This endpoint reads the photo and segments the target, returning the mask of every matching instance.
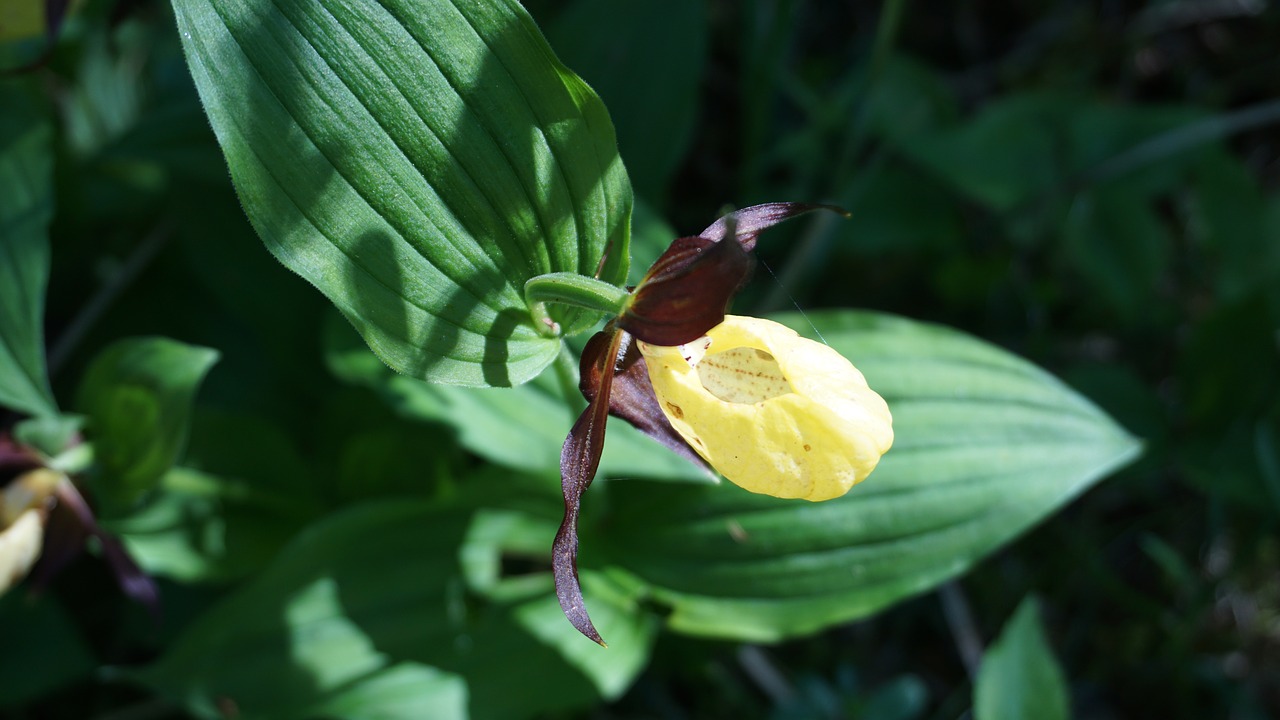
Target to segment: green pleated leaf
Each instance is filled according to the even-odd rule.
[[[550,271],[594,275],[605,257],[601,279],[618,285],[626,276],[631,193],[607,112],[592,90],[559,63],[524,9],[515,0],[395,0],[379,3],[297,0],[173,0],[190,68],[248,216],[272,253],[324,293],[348,318],[376,354],[396,371],[435,382],[476,386],[509,386],[535,377],[558,354],[559,342],[536,329],[522,297],[527,279]],[[582,330],[598,319],[578,309],[554,310],[566,334]]]
[[[47,123],[35,113],[28,98],[10,84],[0,91],[0,176],[0,407],[34,415],[53,415],[58,411],[46,372],[42,322],[49,265],[48,226],[53,214],[51,130]]]
[[[471,452],[499,464],[525,472],[559,477],[561,445],[585,403],[575,388],[573,397],[567,399],[551,368],[536,380],[516,388],[461,388],[428,383],[391,373],[360,347],[350,331],[332,322],[326,329],[326,353],[329,367],[342,380],[372,388],[406,419],[447,424],[456,432],[459,443]],[[601,477],[641,477],[706,483],[715,481],[706,471],[670,451],[620,419],[612,419],[608,426],[608,436],[600,468]],[[560,492],[558,482],[547,487],[558,498]]]
[[[192,404],[201,381],[218,358],[218,351],[157,337],[123,339],[104,349],[91,363],[82,380],[78,395],[78,407],[88,418],[88,431],[93,441],[100,472],[95,488],[109,506],[117,510],[125,508],[154,486],[179,458],[186,440]]]
[[[1045,637],[1039,621],[1034,600],[1028,598],[1021,603],[996,642],[987,649],[975,684],[973,718],[979,720],[1065,720],[1070,717],[1065,678]]]
[[[397,668],[435,669],[441,678],[459,677],[465,682],[467,715],[473,719],[527,717],[589,704],[600,697],[595,686],[613,677],[601,668],[590,674],[580,668],[589,661],[601,666],[617,661],[606,651],[577,636],[559,614],[547,574],[539,592],[501,603],[469,592],[463,565],[497,546],[480,537],[493,530],[474,525],[472,512],[399,499],[364,503],[318,522],[289,544],[256,580],[207,612],[171,645],[167,655],[135,676],[203,717],[222,717],[217,709],[233,702],[241,718],[300,718],[339,716],[336,707],[350,707],[352,688],[367,682],[393,683],[385,674]],[[458,694],[451,682],[422,686],[416,699],[409,684],[398,685],[403,705],[434,703],[425,693]],[[556,631],[589,647],[565,650]],[[635,665],[630,652],[622,658]],[[636,642],[647,653],[647,641]],[[433,713],[405,717],[438,717]],[[596,652],[590,660],[580,653]]]
[[[753,495],[730,484],[708,487],[631,482],[607,485],[609,513],[583,536],[583,546],[608,545],[608,561],[629,570],[647,584],[655,601],[671,605],[670,626],[688,633],[765,640],[800,634],[866,615],[952,578],[1054,511],[1136,455],[1140,444],[1094,405],[1048,374],[1008,353],[956,331],[875,313],[835,312],[809,316],[828,343],[851,360],[886,399],[894,416],[895,444],[871,476],[841,499],[815,503]],[[815,334],[803,317],[778,318],[804,333]]]

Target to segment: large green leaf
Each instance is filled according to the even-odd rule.
[[[155,485],[179,457],[186,439],[191,407],[199,385],[218,357],[217,351],[158,337],[122,339],[103,350],[86,370],[78,395],[78,408],[88,416],[101,476],[97,488],[110,507],[122,510]]]
[[[492,567],[499,559],[490,553],[503,545],[500,515],[477,524],[468,510],[403,500],[367,502],[321,521],[298,537],[257,580],[205,614],[173,644],[161,661],[138,674],[138,678],[206,717],[218,717],[216,706],[232,702],[245,719],[332,716],[364,682],[389,682],[385,673],[406,666],[466,680],[467,710],[471,718],[523,717],[591,703],[597,696],[593,683],[612,693],[629,683],[648,652],[643,631],[634,630],[637,613],[630,598],[608,603],[601,613],[609,627],[637,647],[621,653],[598,648],[572,631],[558,610],[548,575],[523,596],[499,603],[468,592],[464,566],[477,563]],[[457,693],[450,683],[423,684],[415,701],[409,684],[402,685],[400,703],[428,704],[436,692]],[[603,667],[622,660],[631,668],[623,683],[602,668],[584,671],[588,663]],[[567,649],[563,637],[580,643]],[[616,599],[621,590],[600,593]],[[549,525],[542,544],[549,547]]]
[[[1046,640],[1037,615],[1035,601],[1029,598],[1021,603],[997,640],[986,652],[975,684],[973,717],[977,720],[1064,720],[1070,717],[1065,681],[1061,670]]]
[[[515,0],[394,0],[385,3],[285,0],[173,0],[190,68],[250,219],[272,253],[324,293],[353,324],[376,354],[397,371],[436,382],[477,386],[514,386],[535,376],[558,354],[559,342],[536,329],[522,295],[526,279],[548,272],[567,271],[593,275],[604,256],[602,279],[620,284],[626,273],[631,193],[607,112],[595,93],[558,62],[528,15]],[[555,310],[566,334],[584,329],[596,319],[580,310]]]
[[[49,271],[48,226],[53,213],[51,132],[49,126],[33,110],[29,100],[12,85],[0,88],[0,103],[5,109],[0,115],[0,407],[36,415],[52,415],[58,411],[47,377],[43,339],[43,310]]]
[[[560,450],[574,421],[585,404],[574,389],[574,396],[567,398],[551,369],[528,384],[515,388],[461,388],[428,383],[391,373],[363,349],[350,331],[332,322],[327,329],[326,350],[330,367],[342,380],[374,388],[400,415],[413,420],[443,423],[453,428],[461,445],[475,454],[505,466],[526,472],[559,477]],[[681,458],[620,419],[609,422],[608,437],[599,472],[601,477],[641,477],[706,483],[715,481],[705,470]],[[559,484],[546,486],[558,498]]]
[[[894,415],[895,443],[871,477],[840,499],[815,504],[754,495],[727,483],[716,487],[629,482],[606,485],[608,511],[583,534],[583,548],[607,544],[593,564],[621,565],[649,586],[654,600],[670,606],[669,625],[687,633],[766,640],[815,631],[831,624],[863,616],[954,577],[1061,506],[1136,454],[1139,444],[1095,406],[1046,373],[1008,353],[953,330],[877,314],[833,312],[809,316],[826,340],[863,371],[872,386],[886,398]],[[802,317],[779,318],[802,332],[814,333]]]

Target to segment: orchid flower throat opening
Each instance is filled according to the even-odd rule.
[[[729,403],[752,404],[761,402],[793,392],[792,388],[773,355],[765,350],[757,348],[734,348],[724,352],[704,355],[700,361],[691,363],[703,387],[715,397]]]

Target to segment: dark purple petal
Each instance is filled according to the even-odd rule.
[[[62,504],[55,504],[49,512],[41,554],[39,559],[28,577],[28,583],[34,592],[40,593],[51,583],[54,577],[84,551],[84,545],[89,534],[73,511]]]
[[[599,465],[603,447],[613,380],[622,333],[614,329],[599,333],[590,340],[582,356],[582,375],[599,379],[595,386],[595,394],[572,428],[563,446],[561,456],[562,489],[565,507],[565,516],[553,543],[553,571],[557,596],[565,616],[582,634],[601,645],[606,645],[591,622],[585,606],[578,577],[577,562],[578,541],[577,526],[582,496],[593,480]]]
[[[609,414],[626,421],[639,430],[700,467],[709,471],[709,466],[671,425],[659,404],[652,386],[644,359],[636,344],[629,334],[623,332],[621,358],[617,366],[609,402]],[[580,389],[589,402],[594,400],[601,379],[594,373],[589,374],[584,367]],[[604,341],[603,334],[597,334],[588,344],[584,357],[591,351],[591,344],[599,340]]]
[[[724,216],[701,232],[699,236],[717,242],[732,234],[748,252],[754,248],[759,233],[772,226],[794,217],[818,210],[827,210],[849,217],[848,212],[836,206],[821,204],[783,202],[762,204],[742,209]]]
[[[0,433],[0,482],[12,475],[18,475],[40,467],[42,463],[38,456],[31,449],[17,443],[7,434]]]
[[[749,276],[754,266],[754,258],[737,243],[723,243],[700,237],[678,238],[654,264],[633,293],[632,301],[620,316],[619,326],[636,338],[655,345],[675,346],[691,342],[722,322],[729,302]]]
[[[111,567],[122,592],[128,597],[144,605],[157,623],[161,620],[161,613],[158,589],[152,579],[141,570],[128,554],[119,539],[103,530],[98,524],[91,508],[72,483],[63,481],[56,491],[60,506],[68,509],[78,522],[82,533],[90,534],[99,540],[105,559]]]

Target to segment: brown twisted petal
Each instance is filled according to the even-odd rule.
[[[591,621],[582,596],[577,567],[578,538],[577,527],[582,495],[590,485],[597,471],[602,453],[609,408],[609,402],[622,333],[613,328],[595,335],[584,350],[581,361],[582,377],[599,377],[596,393],[573,426],[562,448],[561,459],[562,490],[565,508],[564,518],[553,542],[552,561],[556,593],[563,612],[577,630],[602,646],[606,645]]]

